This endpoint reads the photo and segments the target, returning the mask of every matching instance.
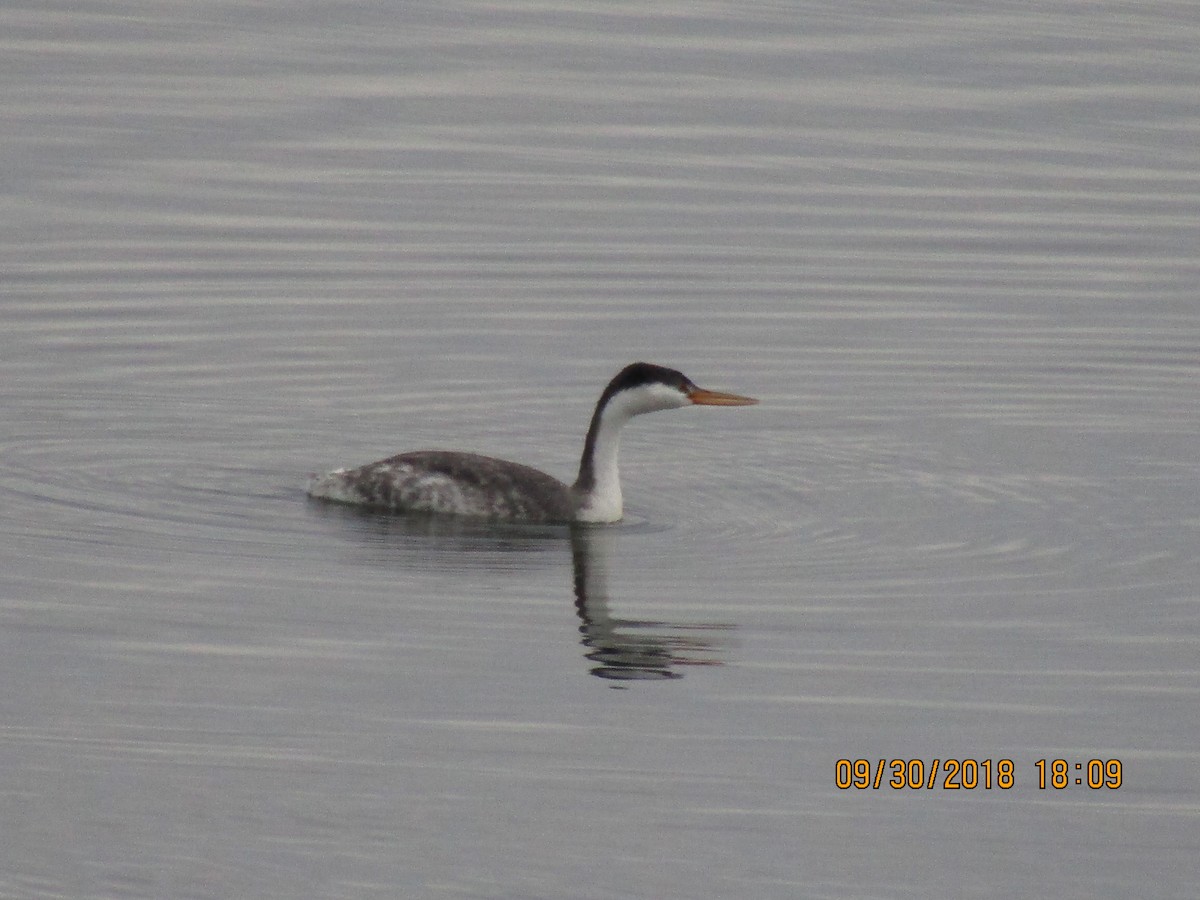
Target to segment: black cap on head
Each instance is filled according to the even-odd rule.
[[[612,380],[603,393],[601,402],[617,392],[653,383],[661,383],[677,389],[685,394],[696,387],[682,372],[662,366],[643,362],[635,362],[622,369]]]

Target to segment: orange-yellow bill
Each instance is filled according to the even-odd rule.
[[[740,406],[758,404],[757,399],[739,395],[714,391],[694,387],[687,395],[693,404],[702,405],[729,406]]]

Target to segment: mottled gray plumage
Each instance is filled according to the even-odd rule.
[[[450,513],[495,519],[536,523],[569,522],[574,516],[575,504],[570,488],[559,480],[532,467],[477,454],[437,450],[425,450],[401,454],[356,468],[339,470],[314,479],[307,491],[312,495],[377,509],[402,512]]]

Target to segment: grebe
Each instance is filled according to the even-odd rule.
[[[739,406],[756,404],[757,399],[701,389],[679,371],[647,363],[633,363],[617,374],[602,392],[591,419],[575,484],[569,486],[538,470],[519,464],[476,454],[437,450],[407,452],[353,469],[340,469],[311,479],[307,489],[309,497],[397,512],[454,514],[517,522],[544,523],[572,522],[605,523],[621,520],[623,507],[618,468],[619,435],[622,428],[634,415],[692,405]]]

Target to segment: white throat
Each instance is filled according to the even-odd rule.
[[[623,501],[618,464],[620,431],[629,418],[612,415],[610,410],[602,416],[594,438],[592,464],[593,470],[593,481],[591,489],[580,498],[580,507],[576,518],[580,521],[601,523],[621,520],[623,513]]]
[[[603,523],[620,521],[623,514],[623,503],[618,464],[620,433],[625,424],[634,416],[654,411],[691,405],[689,399],[679,391],[664,384],[649,383],[614,394],[597,414],[599,418],[593,422],[589,435],[591,450],[591,487],[581,491],[576,519],[583,522]],[[581,470],[579,488],[586,476]]]

